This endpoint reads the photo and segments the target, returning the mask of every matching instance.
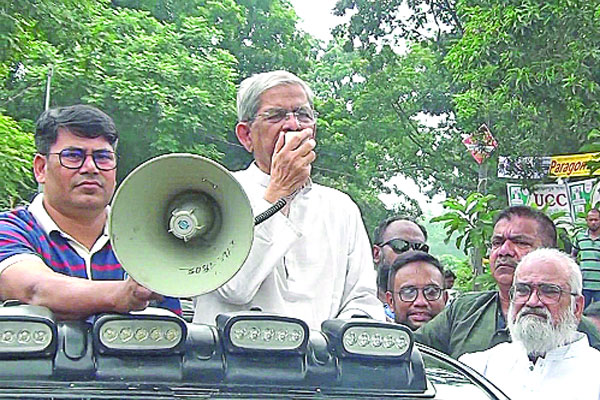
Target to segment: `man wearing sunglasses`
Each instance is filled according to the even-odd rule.
[[[486,350],[500,343],[511,340],[507,326],[506,318],[510,301],[510,289],[512,285],[515,269],[519,261],[527,254],[540,247],[557,248],[557,237],[556,228],[552,220],[542,212],[526,206],[511,206],[496,215],[490,251],[490,271],[498,286],[498,290],[465,294],[456,298],[435,318],[415,332],[415,340],[435,348],[456,358],[463,354]],[[600,349],[600,333],[585,316],[577,328],[588,335],[591,345]]]
[[[397,256],[410,249],[428,251],[428,247],[425,244],[427,237],[427,233],[424,227],[407,217],[397,215],[385,219],[381,221],[374,231],[373,259],[377,272],[377,295],[379,299],[384,305],[384,312],[388,321],[394,321],[394,313],[387,301],[386,293],[388,289],[388,277],[390,269]]]
[[[131,279],[127,279],[111,248],[105,227],[108,213],[107,207],[115,188],[117,157],[115,153],[118,136],[113,120],[97,108],[82,105],[46,110],[39,118],[36,125],[35,142],[37,150],[33,163],[34,174],[37,182],[43,186],[43,193],[37,195],[29,207],[0,214],[0,298],[49,307],[60,319],[80,319],[99,312],[126,312],[145,309],[151,301],[162,302],[162,306],[181,312],[179,300],[163,298],[138,284]]]
[[[213,324],[218,313],[256,309],[301,318],[313,329],[320,329],[322,320],[358,316],[384,319],[382,307],[375,294],[375,279],[367,234],[358,208],[346,194],[317,184],[310,179],[312,164],[315,159],[317,113],[313,109],[313,92],[303,80],[286,71],[272,71],[252,76],[241,83],[237,97],[238,119],[236,134],[239,141],[254,159],[247,169],[234,173],[251,201],[255,214],[265,211],[282,198],[288,204],[272,217],[256,227],[253,245],[247,260],[236,275],[227,284],[211,293],[196,297],[194,322]]]
[[[600,352],[590,346],[586,335],[576,330],[582,315],[584,304],[582,292],[582,276],[578,266],[568,255],[555,249],[542,248],[525,255],[516,268],[514,281],[510,291],[510,302],[507,318],[508,326],[513,342],[499,344],[486,351],[462,355],[460,360],[478,371],[501,389],[512,399],[530,398],[551,399],[600,399],[600,380],[594,367],[600,364]]]
[[[443,310],[447,300],[447,296],[444,286],[443,268],[436,258],[423,251],[406,250],[397,257],[393,263],[389,274],[388,287],[386,294],[387,302],[394,312],[395,322],[406,325],[414,330],[424,325]]]

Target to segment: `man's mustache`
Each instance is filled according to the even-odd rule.
[[[510,266],[511,267],[516,268],[518,261],[513,258],[514,257],[504,256],[499,256],[496,262],[496,265]]]
[[[549,312],[545,308],[539,307],[534,307],[524,306],[519,312],[517,316],[518,321],[519,320],[526,317],[527,316],[531,315],[541,317],[543,317],[549,320],[551,316]]]

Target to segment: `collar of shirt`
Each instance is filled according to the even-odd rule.
[[[49,234],[56,231],[63,237],[75,246],[73,246],[79,254],[82,249],[87,253],[94,253],[103,247],[109,239],[106,225],[102,234],[95,242],[90,251],[87,251],[87,248],[70,235],[62,230],[60,228],[51,217],[48,213],[43,204],[43,193],[39,193],[34,199],[28,207],[28,210],[39,223],[43,230]]]
[[[586,335],[583,333],[578,331],[574,331],[569,342],[557,348],[550,351],[546,354],[545,359],[550,360],[559,360],[569,358],[573,349],[578,346],[582,346],[589,345],[589,342]]]
[[[598,240],[600,239],[600,235],[596,236],[592,236],[592,234],[590,230],[588,229],[586,233],[586,235],[587,235],[589,239],[593,241]]]
[[[495,331],[493,336],[491,339],[491,344],[494,345],[506,341],[511,341],[510,333],[507,324],[506,319],[503,314],[500,300],[499,293],[496,293],[496,318]]]
[[[496,328],[497,331],[502,331],[507,329],[507,325],[506,320],[502,312],[502,309],[500,304],[499,304],[497,309]],[[499,299],[498,297],[498,301],[499,303]]]
[[[577,348],[582,347],[589,347],[589,342],[586,335],[582,332],[574,331],[569,342],[547,352],[545,356],[541,356],[536,360],[538,361],[542,359],[546,361],[556,360],[560,361],[575,356]],[[520,341],[515,343],[523,354],[527,354],[527,350]],[[532,361],[530,356],[527,355],[528,359]],[[537,365],[536,361],[531,363]]]

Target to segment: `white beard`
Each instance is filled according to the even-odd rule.
[[[508,327],[513,340],[521,343],[527,351],[528,355],[537,356],[543,356],[549,351],[569,343],[573,340],[573,336],[577,330],[578,322],[574,314],[573,302],[565,311],[561,313],[559,320],[555,322],[547,309],[543,308],[533,308],[524,305],[516,316],[515,320],[513,303],[511,303],[509,309]],[[525,313],[534,313],[540,315],[545,315],[545,320],[534,315],[522,315]]]

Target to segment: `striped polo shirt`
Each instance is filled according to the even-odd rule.
[[[577,258],[583,277],[583,289],[590,290],[600,290],[600,238],[592,239],[589,235],[589,231],[580,231],[575,237],[574,246],[577,252]]]
[[[29,258],[42,259],[44,263],[56,272],[70,276],[95,280],[124,280],[125,272],[118,261],[112,249],[106,229],[94,244],[90,250],[59,228],[46,211],[42,202],[43,194],[38,194],[28,208],[18,208],[11,211],[0,213],[0,273],[7,267],[15,263]],[[179,299],[167,297],[157,306],[170,309],[181,316],[181,307]]]

